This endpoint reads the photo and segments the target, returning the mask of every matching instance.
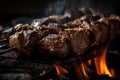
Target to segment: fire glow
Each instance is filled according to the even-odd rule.
[[[57,75],[59,75],[64,74],[69,72],[64,68],[59,65],[55,64],[54,63],[55,70],[56,68]]]
[[[114,74],[115,76],[114,71],[114,69],[111,69],[107,66],[106,57],[108,45],[106,45],[106,46],[100,49],[101,50],[96,52],[100,54],[100,55],[97,56],[91,60],[91,59],[86,62],[79,63],[75,61],[72,63],[75,71],[76,73],[76,77],[77,75],[78,80],[85,80],[83,79],[88,80],[90,79],[90,76],[87,71],[86,68],[88,68],[88,66],[93,66],[93,64],[95,68],[92,69],[94,69],[93,72],[95,69],[95,74],[96,72],[99,76],[102,75],[108,75],[110,77],[115,77]],[[54,63],[55,70],[56,68],[57,75],[59,75],[69,73],[66,69],[59,65],[55,64]],[[90,74],[92,74],[91,72]]]
[[[98,74],[99,75],[105,74],[110,76],[108,77],[114,77],[113,73],[109,71],[108,67],[107,66],[106,59],[106,55],[108,46],[106,46],[101,55],[98,56],[94,58],[95,66],[96,66],[96,70]]]
[[[91,76],[89,75],[93,74],[89,72],[91,71],[86,70],[90,67],[88,66],[92,66],[93,68],[93,72],[96,71],[94,72],[98,75],[96,76],[107,75],[110,77],[115,77],[114,69],[111,69],[111,68],[107,66],[106,57],[108,46],[108,44],[104,45],[102,47],[98,48],[99,49],[94,51],[95,53],[96,54],[97,54],[95,57],[84,62],[83,63],[81,59],[80,61],[75,58],[74,59],[71,63],[75,71],[77,79],[80,80],[90,80]],[[55,64],[54,63],[55,70],[56,68],[57,75],[59,75],[69,73],[69,71],[65,70],[67,69],[62,67],[62,66]]]

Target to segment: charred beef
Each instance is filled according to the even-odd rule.
[[[67,39],[68,39],[73,50],[77,55],[82,54],[89,48],[90,44],[90,35],[91,37],[90,32],[88,29],[82,28],[71,28],[69,29],[65,29],[64,34]]]
[[[109,26],[102,22],[95,22],[91,24],[91,28],[90,29],[93,34],[94,34],[95,38],[95,42],[100,43],[102,43],[106,41],[108,37],[109,32],[108,34],[109,28]]]
[[[15,33],[9,37],[9,47],[15,48],[16,50],[16,56],[23,55],[30,55],[31,54],[34,49],[35,51],[35,46],[37,45],[37,41],[38,41],[46,36],[50,33],[50,32],[51,31],[46,29],[37,31],[31,30],[27,29],[29,30],[22,30],[18,32]]]
[[[27,24],[17,24],[15,27],[11,28],[8,29],[3,31],[1,37],[1,39],[9,39],[9,37],[13,34],[22,30],[32,30],[33,28],[33,27]]]
[[[23,31],[17,32],[14,34],[10,36],[9,42],[9,46],[16,49],[15,51],[16,53],[15,54],[16,56],[25,55],[29,56],[33,49],[36,42],[36,38],[34,37],[37,37],[36,33],[31,30],[26,30],[28,31]]]
[[[71,49],[75,55],[79,55],[84,54],[85,51],[97,45],[102,44],[107,41],[113,39],[119,32],[120,34],[120,18],[117,16],[110,16],[106,17],[102,14],[98,12],[90,10],[84,12],[84,10],[80,9],[76,11],[75,10],[71,11],[66,11],[64,15],[55,15],[39,19],[35,19],[31,24],[32,25],[24,24],[19,24],[12,28],[8,30],[4,31],[1,38],[4,39],[8,39],[9,37],[9,43],[5,43],[10,46],[8,47],[16,48],[16,54],[17,56],[22,55],[27,55],[27,56],[31,55],[32,51],[35,50],[39,52],[41,54],[58,56],[59,57],[65,57],[70,54]]]
[[[68,52],[69,54],[69,49],[70,49],[67,43],[65,38],[61,35],[57,34],[49,34],[49,35],[45,37],[38,42],[38,49],[40,53],[44,55],[49,54],[47,55],[57,56],[58,58],[58,56],[62,58],[67,56]]]

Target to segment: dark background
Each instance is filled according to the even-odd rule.
[[[55,4],[56,1],[65,1],[63,0],[0,0],[0,24],[4,24],[9,22],[14,19],[22,17],[33,18],[38,18],[46,15],[45,14],[45,13],[48,8],[50,4]],[[98,9],[106,13],[110,13],[119,15],[120,13],[120,11],[119,0],[66,0],[65,6],[66,4],[67,6],[66,10],[67,8],[76,7],[81,7],[81,6],[85,7],[90,8],[90,7]]]

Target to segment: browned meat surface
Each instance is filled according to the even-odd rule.
[[[36,42],[36,38],[34,38],[38,36],[34,34],[36,33],[34,32],[30,30],[31,31],[27,30],[29,31],[23,31],[17,32],[14,34],[10,36],[9,42],[9,46],[13,48],[16,48],[16,56],[23,55],[30,55],[30,54],[32,51]]]
[[[110,36],[108,32],[110,27],[104,23],[102,22],[96,22],[91,24],[91,28],[90,29],[93,34],[94,34],[95,38],[95,42],[100,43],[102,43],[106,41],[108,37],[108,34]]]
[[[2,33],[1,38],[2,40],[6,39],[10,38],[8,37],[14,33],[13,30],[13,28],[9,28],[11,29],[4,30]]]
[[[80,28],[73,28],[69,29],[65,29],[64,36],[65,34],[65,36],[69,41],[73,50],[77,55],[82,54],[89,48],[90,44],[90,33],[88,29]]]
[[[9,47],[16,48],[16,56],[25,55],[29,56],[33,51],[33,49],[34,51],[36,46],[37,46],[38,41],[47,36],[50,32],[50,30],[44,29],[42,30],[37,31],[31,30],[23,30],[15,33],[9,37]]]
[[[32,26],[31,26],[27,24],[17,24],[15,27],[5,30],[2,32],[1,39],[9,39],[10,36],[16,32],[18,32],[22,30],[32,30],[33,29]]]
[[[65,38],[61,35],[55,34],[49,34],[49,35],[45,37],[38,42],[38,49],[41,54],[44,53],[45,54],[57,56],[62,57],[66,57],[69,52],[69,48],[70,49],[67,43]]]
[[[29,56],[34,51],[38,51],[40,55],[41,54],[46,55],[51,55],[59,57],[65,57],[71,53],[70,51],[74,51],[72,52],[76,54],[74,55],[81,55],[89,49],[90,49],[95,46],[100,46],[98,45],[103,44],[107,41],[112,39],[120,33],[120,17],[118,16],[106,16],[96,11],[90,10],[87,11],[81,8],[82,9],[76,10],[69,10],[64,13],[64,15],[55,15],[39,19],[35,19],[31,24],[32,25],[24,24],[19,24],[12,28],[4,31],[2,34],[1,38],[4,39],[8,39],[9,37],[9,43],[4,43],[10,46],[8,47],[16,48],[16,56],[22,55],[26,55]]]
[[[98,21],[103,22],[108,25],[110,33],[110,39],[112,39],[116,37],[118,34],[119,36],[120,30],[120,17],[118,16],[111,15],[110,17],[102,18]]]

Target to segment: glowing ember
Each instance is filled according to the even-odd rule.
[[[98,74],[100,75],[105,74],[110,76],[108,77],[113,77],[113,75],[109,70],[106,63],[106,54],[108,46],[106,46],[101,55],[94,58],[94,60],[96,68]],[[112,72],[113,72],[113,71],[112,70]]]
[[[88,60],[87,63],[89,66],[92,65],[92,60]]]
[[[66,69],[59,65],[55,64],[54,63],[55,70],[56,68],[57,75],[59,75],[64,74],[69,72],[66,70]]]

